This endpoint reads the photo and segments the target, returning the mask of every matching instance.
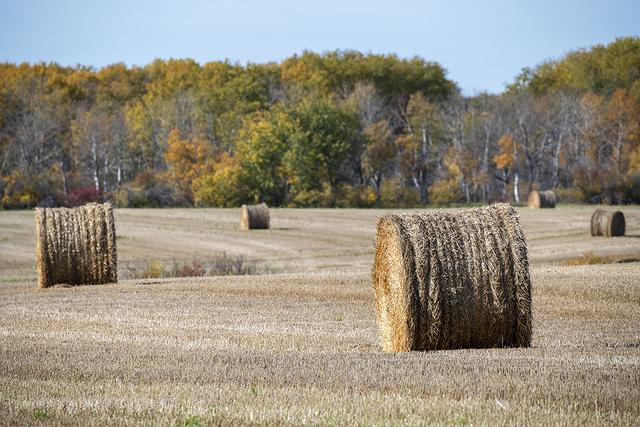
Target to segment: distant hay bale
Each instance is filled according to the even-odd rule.
[[[268,229],[270,226],[270,218],[268,206],[264,203],[257,205],[243,205],[241,209],[241,230],[260,229]]]
[[[36,237],[36,266],[39,277],[39,287],[46,288],[58,284],[76,285],[113,283],[117,281],[117,261],[115,225],[112,207],[109,203],[103,204],[92,203],[78,208],[36,208],[35,213]]]
[[[529,208],[555,208],[556,202],[556,196],[554,192],[550,190],[544,191],[535,191],[535,190],[530,193],[528,200],[528,204]]]
[[[624,236],[626,225],[624,215],[621,211],[612,212],[601,209],[596,209],[591,218],[591,236],[603,236],[607,237]]]
[[[401,215],[385,215],[378,221],[373,278],[377,321],[384,351],[397,352],[401,351],[501,347],[529,347],[531,340],[531,287],[526,240],[515,209],[507,204],[495,204],[490,206],[455,212],[438,211]]]

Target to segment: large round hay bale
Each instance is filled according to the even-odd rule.
[[[78,208],[36,208],[35,213],[36,237],[36,266],[39,278],[39,287],[46,288],[58,284],[75,285],[112,283],[117,282],[117,262],[115,226],[112,207],[109,203],[103,204],[92,203]]]
[[[544,191],[534,191],[529,194],[528,203],[529,208],[555,208],[556,202],[556,197],[554,192],[550,190]]]
[[[591,218],[591,236],[598,236],[612,237],[617,236],[624,236],[626,225],[624,215],[621,211],[612,212],[601,209],[596,209]]]
[[[531,287],[526,240],[515,209],[507,204],[497,204],[485,207],[454,212],[438,211],[401,215],[385,215],[378,221],[373,278],[377,321],[383,350],[396,352],[401,351],[501,347],[529,347],[531,340]]]
[[[264,203],[257,205],[243,205],[241,208],[241,230],[262,229],[268,229],[270,226],[270,218],[268,206]]]

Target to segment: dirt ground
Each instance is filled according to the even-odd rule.
[[[629,260],[640,258],[640,207],[624,207],[628,237],[610,239],[589,237],[590,206],[562,206],[549,210],[520,209],[521,220],[528,238],[534,291],[534,335],[532,348],[446,351],[385,354],[379,350],[370,275],[376,219],[383,210],[312,210],[272,209],[272,230],[240,232],[238,210],[212,209],[116,210],[121,277],[126,274],[126,265],[151,261],[198,260],[223,251],[258,259],[277,273],[258,276],[128,280],[112,285],[38,290],[33,269],[33,212],[0,212],[0,424],[161,424],[165,425],[254,424],[417,424],[482,425],[487,424],[638,425],[640,409],[640,262],[566,266],[563,261],[586,253]]]

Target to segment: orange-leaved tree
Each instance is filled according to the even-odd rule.
[[[172,129],[168,136],[167,143],[167,147],[164,157],[169,169],[169,175],[186,193],[190,195],[194,179],[211,171],[214,163],[214,150],[211,144],[206,139],[196,136],[190,139],[183,138],[181,132],[177,129]]]
[[[518,178],[516,165],[517,159],[517,146],[512,134],[508,133],[501,136],[497,141],[498,149],[498,153],[493,157],[493,161],[500,174],[495,174],[495,177],[504,184],[502,191],[503,198],[506,198],[507,193],[507,189],[510,184],[512,173],[514,177],[514,195],[516,203],[519,203],[518,185],[517,180]]]

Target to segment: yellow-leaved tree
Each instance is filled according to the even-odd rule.
[[[246,194],[241,165],[239,159],[224,152],[218,159],[212,171],[194,179],[192,187],[194,202],[196,206],[236,207],[246,201]]]
[[[169,176],[173,180],[184,190],[186,195],[191,195],[193,182],[197,178],[212,171],[215,155],[213,148],[209,142],[205,139],[197,136],[191,139],[183,138],[181,132],[177,129],[172,129],[168,136],[167,143],[167,147],[164,157],[166,162],[169,167]]]

